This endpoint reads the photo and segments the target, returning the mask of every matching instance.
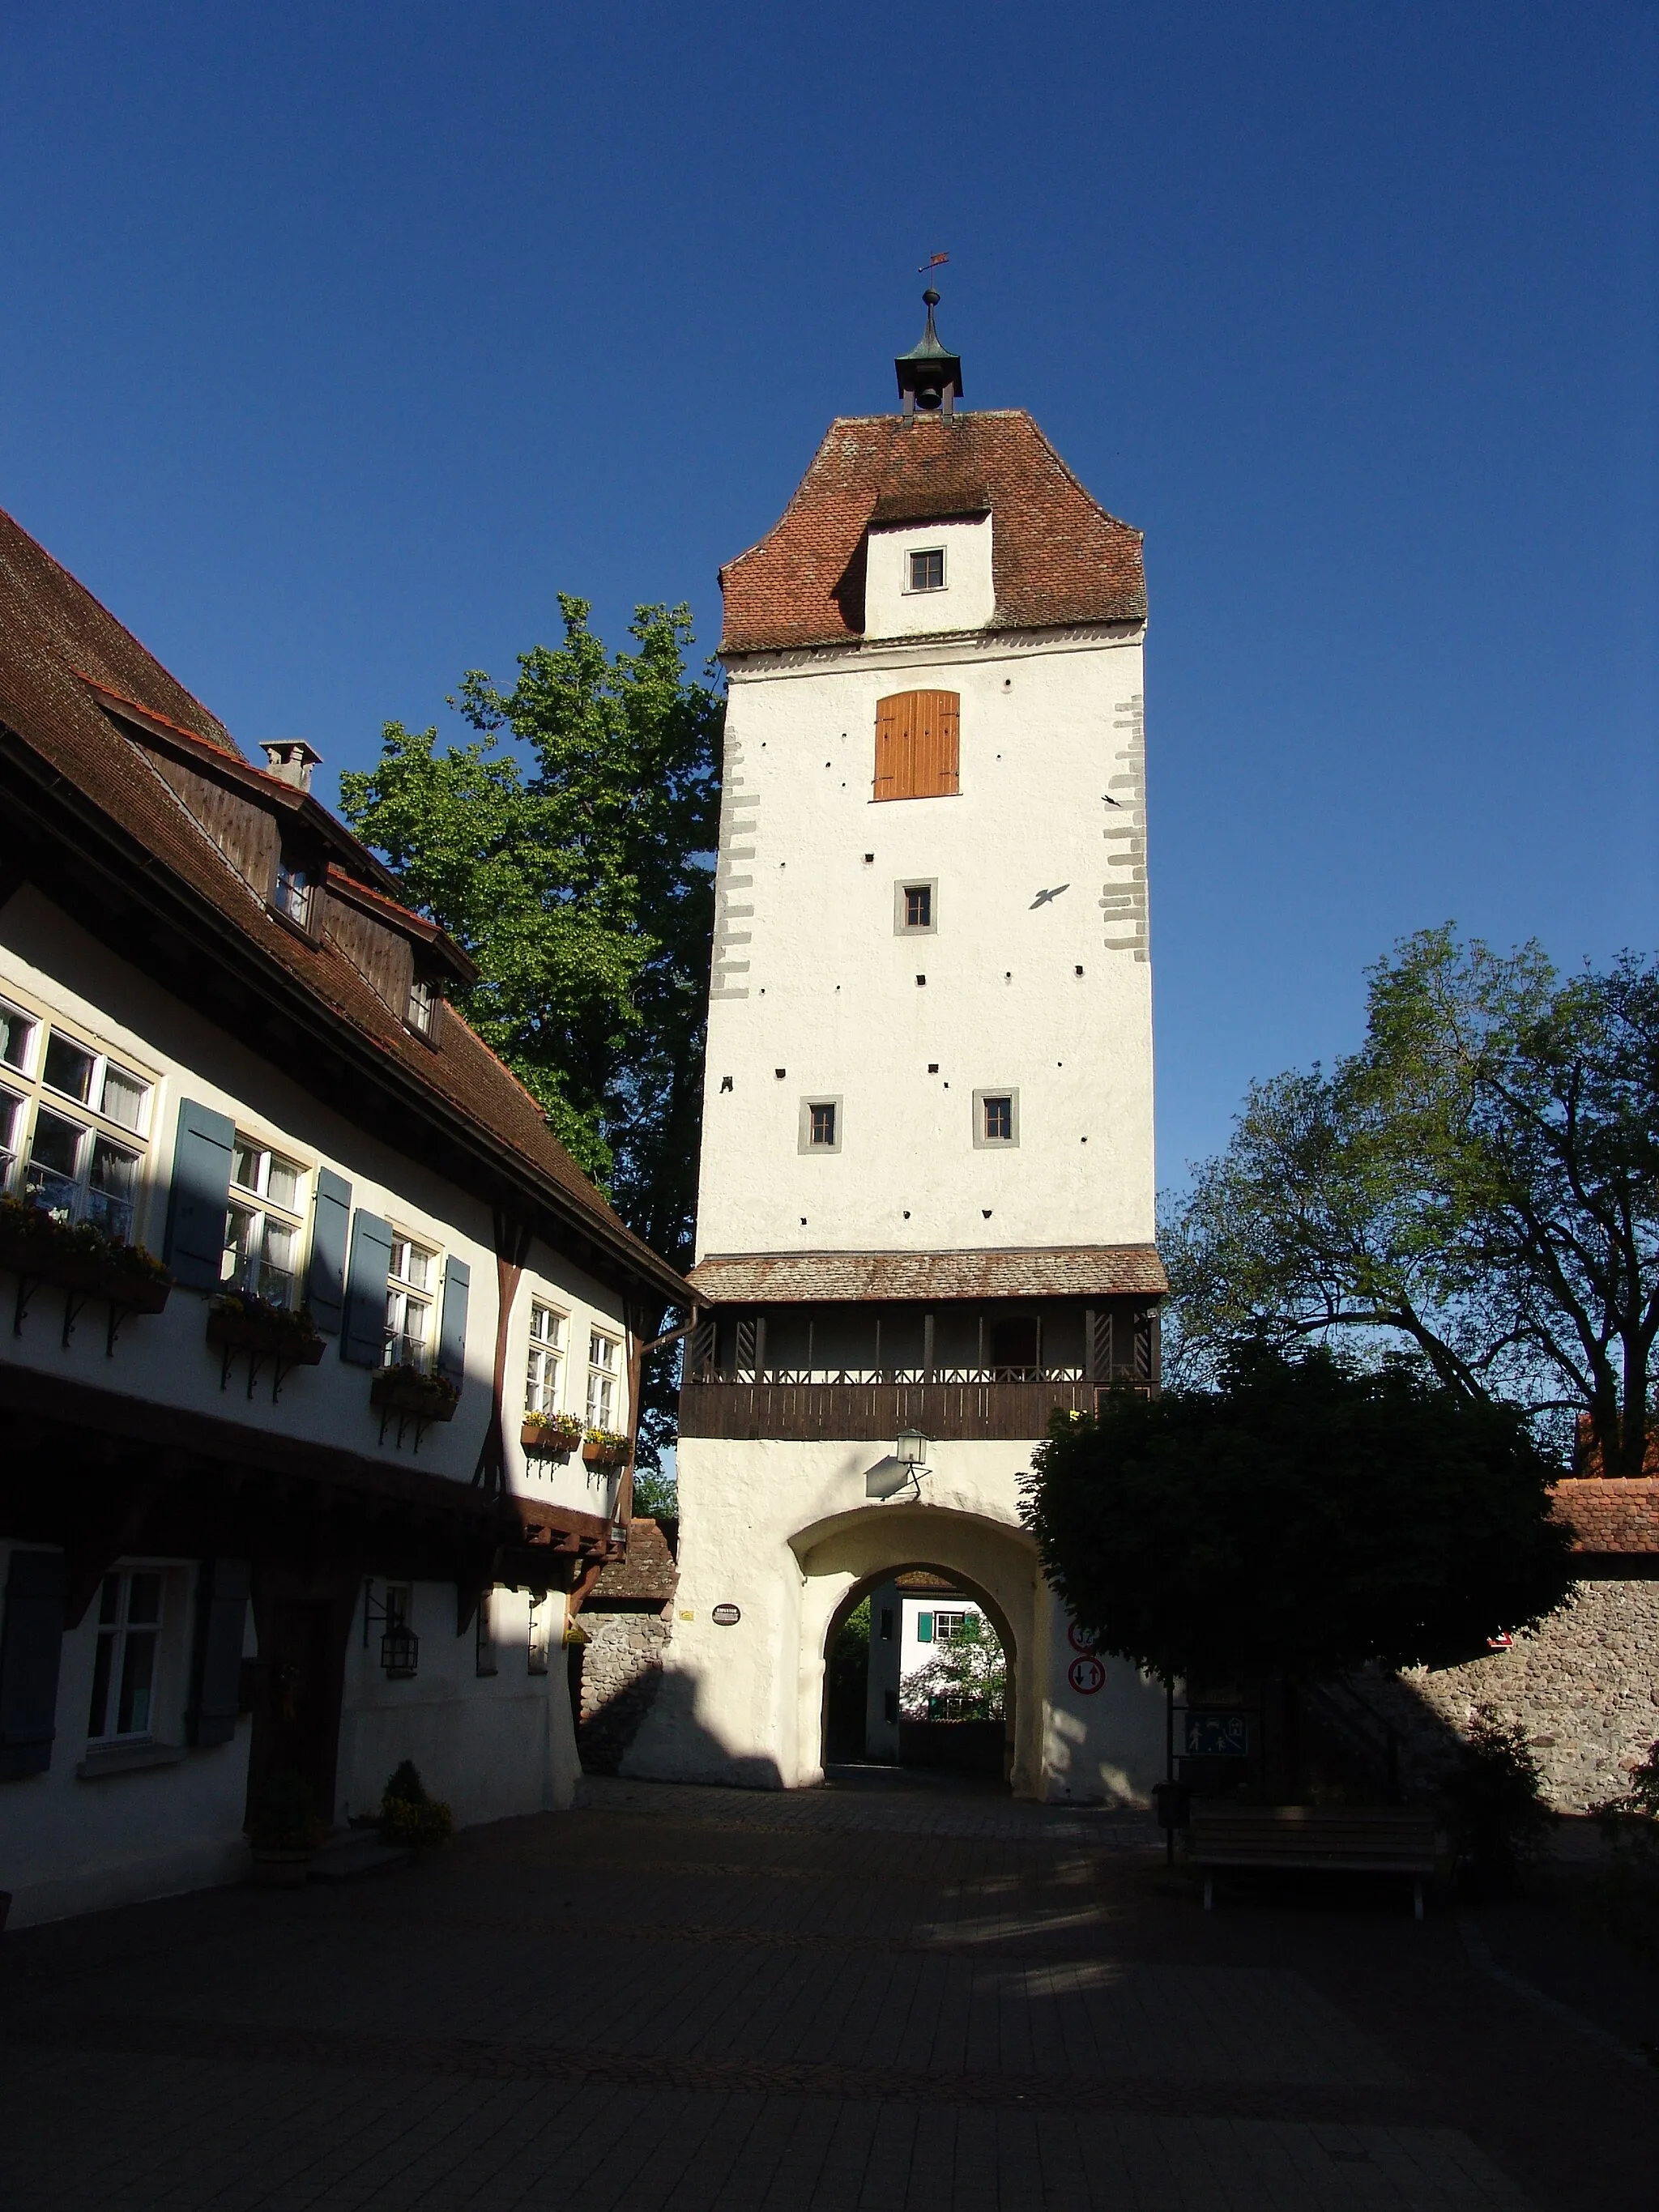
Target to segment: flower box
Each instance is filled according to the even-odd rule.
[[[14,1200],[0,1200],[0,1267],[81,1296],[103,1298],[131,1312],[153,1315],[164,1309],[173,1284],[170,1273],[142,1247],[125,1245],[90,1224],[62,1223],[43,1210]]]
[[[227,1299],[216,1301],[210,1308],[206,1331],[208,1342],[227,1350],[240,1350],[258,1357],[273,1357],[285,1365],[319,1364],[326,1342],[312,1323],[308,1313],[275,1307],[258,1299]]]
[[[588,1431],[583,1443],[583,1459],[590,1466],[610,1468],[624,1464],[629,1457],[629,1446],[628,1438],[617,1433],[601,1431]]]
[[[562,1418],[548,1420],[526,1416],[521,1424],[520,1439],[522,1446],[526,1452],[562,1461],[568,1460],[572,1451],[583,1439],[580,1424],[569,1423]]]
[[[371,1382],[371,1403],[384,1411],[412,1417],[422,1422],[447,1422],[453,1419],[460,1396],[458,1387],[445,1376],[406,1366],[379,1370]]]

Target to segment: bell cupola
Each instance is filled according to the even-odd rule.
[[[941,295],[931,286],[922,294],[928,314],[923,337],[911,350],[896,357],[895,363],[903,414],[908,416],[919,413],[951,416],[963,391],[960,358],[945,349],[936,331],[933,313]]]

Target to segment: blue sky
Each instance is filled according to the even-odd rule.
[[[8,0],[0,13],[0,107],[8,181],[0,226],[0,500],[227,720],[242,740],[303,733],[338,768],[368,763],[384,718],[432,721],[465,667],[509,672],[514,653],[555,633],[557,589],[589,596],[609,636],[638,599],[690,599],[708,644],[719,629],[715,570],[775,518],[832,415],[891,406],[891,356],[918,334],[918,262],[948,249],[941,329],[963,356],[969,404],[1029,406],[1096,495],[1146,531],[1152,611],[1148,698],[1162,1181],[1222,1141],[1248,1079],[1349,1048],[1359,1034],[1364,965],[1404,931],[1449,917],[1503,944],[1537,933],[1564,962],[1659,940],[1659,15],[1650,4],[986,7],[572,9],[502,0],[177,4]]]

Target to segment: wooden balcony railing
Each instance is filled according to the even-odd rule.
[[[1037,1380],[823,1382],[687,1381],[680,1397],[680,1432],[687,1437],[799,1441],[827,1439],[890,1442],[906,1426],[937,1439],[996,1438],[1030,1440],[1043,1437],[1054,1411],[1094,1413],[1099,1385],[1078,1378]]]

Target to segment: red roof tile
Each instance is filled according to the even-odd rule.
[[[1561,1479],[1553,1491],[1555,1517],[1568,1523],[1575,1535],[1575,1551],[1599,1554],[1659,1554],[1659,1476],[1632,1477],[1575,1476]]]
[[[720,570],[726,615],[721,652],[729,654],[858,641],[864,623],[864,538],[871,522],[936,519],[991,510],[996,629],[1028,629],[1145,619],[1146,599],[1140,533],[1108,514],[1080,484],[1025,411],[1006,410],[938,416],[837,418],[779,522],[759,544]]]
[[[866,1299],[945,1300],[1017,1296],[1164,1295],[1168,1281],[1154,1245],[931,1252],[824,1252],[775,1255],[708,1255],[690,1271],[689,1279],[703,1304],[859,1301]]]
[[[538,1103],[458,1014],[444,1022],[439,1050],[412,1036],[354,965],[325,939],[312,944],[277,921],[168,786],[135,736],[96,702],[88,679],[242,763],[230,733],[6,514],[0,509],[0,724],[102,817],[113,841],[136,840],[185,892],[218,911],[264,956],[295,976],[329,1016],[399,1066],[400,1073],[511,1154],[529,1192],[563,1200],[623,1266],[667,1298],[684,1290],[672,1269],[630,1232],[553,1135]],[[294,794],[279,785],[271,796],[291,803]],[[376,869],[364,852],[364,872]]]

